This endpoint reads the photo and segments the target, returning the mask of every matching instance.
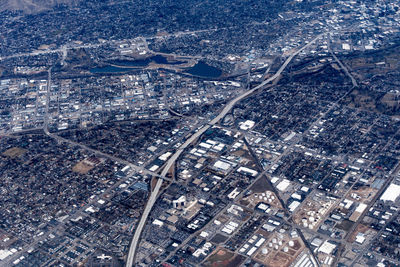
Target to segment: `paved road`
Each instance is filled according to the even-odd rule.
[[[87,146],[59,136],[51,133],[47,131],[46,133],[48,136],[53,138],[60,142],[65,143],[67,143],[74,146],[78,146],[84,150],[89,151],[97,155],[102,157],[107,158],[113,161],[122,163],[126,165],[130,166],[130,168],[140,173],[161,178],[160,180],[163,180],[172,181],[171,179],[164,176],[151,171],[141,166],[136,165],[128,161],[122,159],[102,152],[91,148]]]
[[[391,172],[388,179],[386,180],[384,184],[375,195],[373,199],[369,203],[367,207],[354,224],[348,232],[349,234],[354,232],[357,226],[361,223],[363,219],[368,213],[371,208],[381,196],[383,193],[396,177],[397,177],[398,173],[399,164],[398,163],[394,169]],[[363,255],[371,249],[375,240],[379,238],[386,229],[389,224],[394,220],[398,218],[400,210],[397,210],[393,215],[382,227],[375,235],[369,243],[365,246],[362,249],[355,258],[351,262],[350,266],[354,266],[360,259]],[[382,151],[392,142],[390,140],[381,151]],[[396,134],[400,131],[399,129]],[[380,255],[383,257],[385,255]]]
[[[49,111],[50,96],[51,86],[51,77],[52,77],[51,73],[52,67],[50,67],[48,71],[47,91],[46,94],[46,103],[45,110],[44,123],[43,128],[46,134],[48,134],[48,129]]]
[[[320,34],[315,38],[307,44],[289,56],[284,63],[280,68],[275,74],[252,89],[239,96],[227,104],[225,107],[218,116],[213,119],[210,123],[210,125],[214,125],[220,120],[231,110],[234,105],[240,101],[253,93],[257,90],[263,87],[267,84],[273,81],[280,76],[280,75],[287,66],[296,55],[297,55],[305,49],[312,45],[316,40],[323,36],[323,34]]]
[[[58,235],[64,233],[65,229],[65,223],[60,223],[52,229],[51,224],[47,224],[50,226],[50,230],[42,235],[34,237],[33,243],[25,244],[21,250],[7,258],[1,262],[0,266],[13,266],[13,262],[22,256],[26,253],[31,249],[37,248],[39,243],[47,239],[51,234]],[[126,181],[123,179],[118,181],[113,185],[109,187],[100,195],[91,201],[89,200],[85,202],[83,206],[79,207],[75,212],[70,218],[76,218],[81,215],[85,216],[89,214],[85,210],[91,206],[100,198],[109,195],[118,187]]]
[[[144,210],[140,221],[135,231],[133,239],[132,239],[128,254],[126,265],[130,267],[133,266],[137,246],[144,226],[147,220],[147,218],[153,206],[157,199],[159,191],[162,185],[163,180],[158,178],[156,185],[153,190],[148,201]],[[167,162],[161,174],[164,178],[168,172],[178,158],[187,146],[188,146],[195,140],[202,135],[205,131],[211,127],[210,125],[205,125],[188,139],[173,155]]]
[[[22,57],[31,56],[35,56],[40,55],[58,53],[62,53],[62,54],[66,53],[66,50],[84,48],[93,48],[98,47],[104,45],[102,44],[87,44],[85,45],[80,45],[68,47],[64,45],[63,47],[57,49],[41,50],[36,51],[32,52],[22,53],[15,54],[8,56],[0,57],[0,61],[12,58]]]
[[[49,114],[50,90],[51,92],[51,67],[48,71],[47,96],[46,94],[46,105],[45,112],[43,129],[46,135],[57,140],[59,142],[63,143],[67,143],[74,146],[77,146],[83,149],[91,152],[95,154],[114,161],[122,163],[129,166],[134,170],[140,173],[146,174],[160,178],[162,178],[158,180],[165,180],[172,181],[164,175],[160,175],[157,173],[150,171],[142,166],[138,166],[130,162],[102,152],[91,148],[87,146],[73,141],[59,136],[55,134],[49,132],[48,128]]]
[[[353,260],[350,265],[351,266],[355,266],[363,255],[365,255],[365,253],[373,248],[374,243],[383,233],[392,221],[398,218],[400,211],[400,210],[397,210],[393,215],[382,227],[375,235],[369,243],[369,244],[364,247],[363,248]],[[385,255],[377,254],[381,257],[385,257]],[[389,260],[396,261],[395,259],[391,259]]]
[[[288,57],[284,63],[276,73],[271,77],[252,89],[237,97],[228,103],[220,113],[212,120],[206,125],[201,128],[188,139],[174,154],[168,161],[166,165],[161,174],[161,176],[165,176],[178,158],[182,153],[186,147],[199,137],[212,126],[217,124],[233,107],[234,105],[254,92],[279,77],[283,71],[295,56],[313,44],[317,40],[325,34],[320,34],[315,38],[307,44],[299,49]],[[126,263],[126,267],[130,267],[134,266],[134,262],[136,251],[143,228],[147,220],[147,218],[156,200],[163,181],[159,178],[154,189],[150,196],[143,213],[140,221],[135,231],[129,250]]]
[[[335,60],[343,70],[347,76],[349,76],[352,82],[353,86],[354,87],[358,87],[357,81],[354,78],[351,74],[348,69],[337,57],[333,52],[331,49],[330,44],[330,39],[328,39],[328,49],[331,54]]]

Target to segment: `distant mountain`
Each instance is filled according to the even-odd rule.
[[[78,0],[0,0],[0,13],[1,11],[10,10],[21,10],[25,12],[26,13],[35,13],[43,11],[49,9],[58,4],[72,4],[80,1]]]

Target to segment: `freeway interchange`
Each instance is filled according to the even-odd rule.
[[[247,97],[268,84],[278,78],[295,56],[309,47],[319,39],[324,36],[324,34],[320,34],[305,45],[297,50],[288,57],[283,64],[275,74],[257,86],[232,100],[225,106],[219,114],[206,125],[205,125],[187,139],[170,158],[165,165],[161,173],[161,177],[166,175],[179,157],[187,147],[204,133],[211,127],[215,125],[229,113],[236,103]],[[139,243],[142,232],[152,208],[156,201],[164,179],[158,179],[154,188],[149,198],[140,220],[137,226],[132,240],[130,246],[126,262],[126,267],[133,267],[137,248]]]

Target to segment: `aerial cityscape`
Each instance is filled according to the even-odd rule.
[[[92,267],[265,267],[389,267],[400,266],[400,2],[396,0],[174,0],[51,0],[0,0],[0,267],[88,266]]]

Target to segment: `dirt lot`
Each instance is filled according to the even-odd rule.
[[[370,202],[378,191],[379,190],[369,187],[362,187],[357,190],[351,190],[348,195],[347,198],[351,199],[355,199],[351,197],[353,192],[354,193],[356,194],[361,198],[356,201],[358,201],[363,203],[367,203]]]
[[[230,251],[226,249],[222,248],[217,248],[214,252],[214,253],[209,256],[204,262],[204,266],[211,267],[234,267],[239,266],[243,262],[244,258],[243,256],[237,255]]]
[[[367,236],[374,236],[376,233],[376,231],[370,228],[365,225],[361,224],[359,224],[356,229],[352,232],[348,239],[349,242],[355,242],[357,234],[360,233],[362,233],[366,235]]]
[[[25,153],[28,152],[24,149],[16,147],[12,147],[14,148],[11,148],[3,152],[3,155],[6,156],[10,157],[11,158],[16,158],[21,156]]]
[[[72,169],[74,172],[82,174],[87,174],[90,170],[94,168],[94,166],[86,163],[85,161],[80,161],[82,162],[77,163]]]

